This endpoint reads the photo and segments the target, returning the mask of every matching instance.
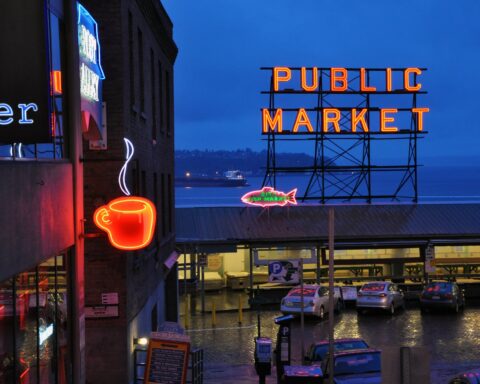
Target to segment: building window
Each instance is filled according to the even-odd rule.
[[[144,79],[144,65],[143,42],[143,35],[140,29],[139,28],[137,32],[138,40],[138,51],[139,75],[140,97],[140,108],[141,112],[145,112],[145,88]]]
[[[159,100],[158,104],[159,106],[159,112],[160,130],[163,134],[165,132],[164,129],[164,106],[163,102],[164,98],[163,96],[164,92],[163,87],[163,74],[162,65],[160,61],[158,61],[158,77],[159,81],[158,82]]]
[[[162,173],[161,176],[161,219],[162,223],[161,225],[162,237],[166,237],[166,216],[165,212],[166,200],[166,195],[165,178],[165,174]]]
[[[69,309],[67,255],[58,255],[30,270],[19,274],[0,284],[0,382],[5,384],[24,383],[64,383],[71,382],[71,372],[70,343],[68,317]]]
[[[166,80],[166,123],[167,135],[171,135],[171,112],[172,108],[171,101],[171,77],[170,72],[166,71],[165,82]]]
[[[172,175],[170,173],[168,176],[168,232],[171,233],[173,232],[173,206],[174,204],[172,196],[173,194]]]
[[[153,332],[157,332],[158,324],[158,309],[157,304],[155,304],[152,309],[151,314],[151,331]]]
[[[151,82],[150,80],[151,86],[150,85],[151,93],[151,112],[152,120],[151,122],[152,126],[152,140],[157,140],[157,125],[156,112],[157,108],[156,101],[156,92],[155,69],[155,62],[153,48],[150,51],[150,58],[151,78]]]
[[[146,171],[142,170],[141,173],[141,196],[146,197],[148,197],[146,182]]]
[[[129,53],[129,76],[130,98],[130,103],[133,108],[136,102],[135,93],[135,81],[134,58],[134,47],[133,24],[133,17],[130,11],[128,14],[128,31]]]

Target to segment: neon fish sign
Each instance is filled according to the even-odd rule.
[[[242,196],[241,201],[246,204],[250,205],[263,207],[280,206],[284,206],[288,204],[296,205],[297,203],[295,195],[296,195],[297,189],[296,188],[291,191],[287,193],[275,190],[271,187],[264,187],[260,190],[252,191]]]
[[[149,200],[145,198],[136,196],[131,196],[125,181],[125,175],[128,164],[134,153],[134,148],[132,143],[128,139],[124,139],[127,148],[126,161],[119,174],[119,182],[120,188],[126,196],[120,197],[113,200],[108,203],[97,208],[94,213],[94,223],[101,229],[107,233],[111,245],[118,249],[125,250],[136,250],[144,248],[149,245],[153,238],[156,220],[156,212],[155,205]]]

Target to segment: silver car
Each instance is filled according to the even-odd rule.
[[[360,313],[368,309],[380,309],[388,311],[392,316],[398,308],[405,308],[404,294],[398,287],[396,284],[389,282],[378,281],[380,282],[371,282],[364,284],[358,292],[356,304],[357,311]]]
[[[328,288],[314,284],[310,285],[304,285],[303,292],[303,310],[305,315],[310,316],[316,316],[323,319],[328,311],[328,302],[329,298],[328,293]],[[300,285],[291,289],[287,295],[281,300],[281,312],[285,314],[300,314],[302,306],[301,297],[301,290]]]

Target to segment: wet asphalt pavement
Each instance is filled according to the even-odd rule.
[[[372,347],[391,346],[426,346],[430,352],[431,362],[431,384],[444,384],[455,374],[464,370],[480,367],[480,307],[467,308],[461,314],[439,313],[421,314],[419,308],[409,308],[392,316],[379,313],[369,313],[359,316],[354,309],[348,308],[335,318],[335,337],[361,337]],[[258,382],[250,368],[253,364],[254,339],[257,335],[257,312],[249,311],[243,313],[243,323],[238,325],[238,312],[217,313],[217,324],[213,328],[211,314],[196,315],[191,318],[189,334],[193,345],[204,349],[204,358],[206,383],[221,383],[228,379],[230,383],[239,383]],[[307,319],[305,323],[304,341],[305,351],[312,341],[328,338],[328,320]],[[272,319],[282,314],[276,311],[263,311],[260,316],[261,322],[261,335],[272,338],[275,343],[277,328]],[[300,363],[301,353],[301,342],[300,321],[294,321],[292,328],[292,353],[293,363]],[[242,372],[243,378],[235,378],[235,368],[224,369],[235,366]]]

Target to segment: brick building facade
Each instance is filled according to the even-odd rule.
[[[174,156],[173,99],[173,65],[178,51],[172,37],[172,24],[160,2],[153,0],[119,0],[101,1],[87,0],[82,3],[98,22],[102,52],[102,62],[106,78],[103,83],[103,96],[106,107],[107,140],[105,149],[93,150],[86,142],[84,146],[84,180],[85,228],[85,308],[102,305],[101,293],[118,293],[118,317],[106,318],[93,318],[86,316],[86,369],[87,383],[132,383],[134,338],[147,336],[164,320],[177,321],[177,296],[176,271],[167,269],[164,262],[174,251],[175,242],[173,166]],[[135,153],[127,169],[127,185],[132,195],[147,197],[157,206],[157,222],[154,240],[146,249],[130,252],[114,249],[93,224],[92,217],[95,208],[123,194],[118,186],[118,176],[125,159],[124,137],[134,144]]]

